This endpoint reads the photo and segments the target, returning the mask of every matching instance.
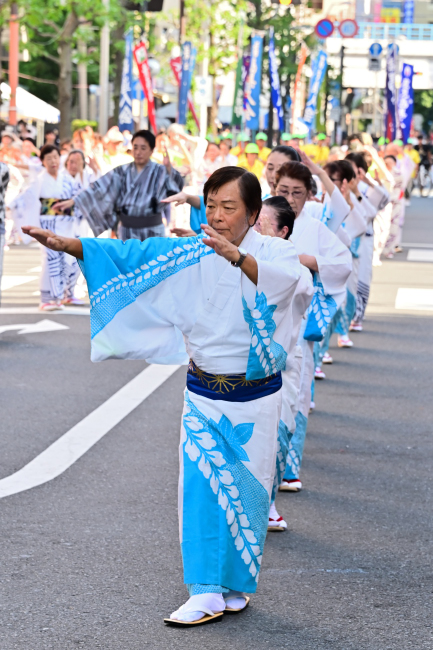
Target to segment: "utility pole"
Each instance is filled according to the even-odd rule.
[[[179,36],[179,44],[181,47],[185,39],[186,29],[185,3],[185,0],[180,0],[180,13]]]
[[[79,95],[80,119],[84,120],[88,120],[88,92],[87,69],[87,63],[85,60],[81,60],[78,65],[78,75]],[[83,41],[79,41],[78,46],[79,54],[84,58],[87,54],[87,44]]]
[[[108,119],[109,99],[108,95],[109,89],[109,41],[110,37],[108,19],[108,15],[101,30],[100,45],[100,56],[99,95],[99,125],[98,130],[103,135],[108,131]],[[103,0],[104,8],[108,13],[109,7],[109,0]]]
[[[16,127],[17,121],[17,114],[16,95],[18,84],[19,60],[19,32],[18,11],[18,7],[17,3],[12,3],[11,7],[10,24],[9,49],[9,84],[11,89],[9,107],[9,124]]]

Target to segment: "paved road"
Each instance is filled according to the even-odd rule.
[[[433,646],[431,603],[433,586],[431,494],[433,421],[431,403],[433,308],[433,262],[408,261],[408,250],[375,270],[370,312],[364,333],[353,335],[357,346],[350,350],[333,350],[335,364],[327,369],[328,378],[317,387],[317,409],[310,419],[303,475],[305,490],[298,495],[279,494],[277,507],[289,522],[288,532],[268,537],[259,589],[248,610],[238,617],[226,617],[221,624],[189,630],[166,629],[161,620],[185,600],[177,532],[177,446],[185,370],[180,368],[112,429],[107,409],[101,415],[108,433],[60,476],[40,486],[0,499],[1,540],[0,621],[0,650],[68,650],[76,648],[112,650],[197,650],[291,648],[302,650],[431,650]],[[4,479],[30,463],[103,403],[147,368],[142,362],[89,363],[89,323],[86,315],[0,312],[0,326],[40,322],[44,319],[65,325],[69,329],[21,334],[11,330],[0,334],[1,417],[0,496]],[[426,258],[433,247],[432,200],[413,199],[403,239]],[[34,280],[19,285],[9,278],[10,288],[3,293],[3,309],[26,310],[37,304],[37,284]],[[6,278],[33,276],[39,262],[37,249],[13,250],[6,254]],[[417,293],[399,293],[399,289],[420,289]]]

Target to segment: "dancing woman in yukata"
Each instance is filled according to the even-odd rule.
[[[153,238],[145,240],[67,239],[37,228],[27,228],[26,232],[50,249],[66,251],[77,258],[86,278],[91,305],[91,357],[94,362],[110,358],[146,359],[150,363],[182,363],[188,353],[189,361],[181,427],[179,495],[180,536],[184,577],[190,598],[164,622],[169,624],[188,626],[219,620],[225,612],[242,612],[257,587],[267,528],[275,468],[282,398],[282,371],[286,366],[292,322],[290,306],[302,271],[293,243],[277,237],[264,237],[253,229],[262,207],[260,184],[254,175],[239,167],[224,167],[213,173],[204,186],[207,223],[199,236],[180,238]]]

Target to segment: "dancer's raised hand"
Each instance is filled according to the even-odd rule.
[[[81,241],[78,239],[64,237],[57,235],[51,231],[31,226],[23,226],[22,230],[24,233],[29,235],[46,247],[52,250],[60,252],[65,252],[79,259],[83,260],[83,250]]]

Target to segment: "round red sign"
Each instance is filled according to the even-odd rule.
[[[358,33],[359,29],[358,24],[355,20],[351,19],[346,19],[341,21],[338,27],[340,33],[343,38],[354,38]]]

